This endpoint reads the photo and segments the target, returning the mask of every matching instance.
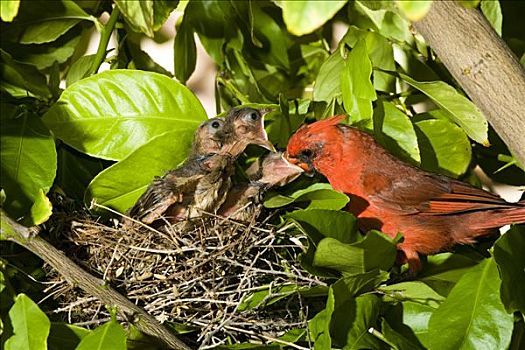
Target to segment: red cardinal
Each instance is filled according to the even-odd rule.
[[[407,164],[390,154],[368,134],[355,128],[339,124],[346,117],[336,116],[331,118],[303,126],[290,138],[287,148],[287,157],[289,161],[298,165],[307,172],[318,171],[326,177],[334,189],[348,194],[351,198],[348,209],[358,217],[359,227],[363,230],[378,229],[392,237],[401,232],[404,236],[404,241],[397,246],[404,254],[403,261],[408,262],[411,271],[416,272],[421,269],[419,254],[431,254],[448,249],[458,243],[463,244],[473,243],[477,237],[496,233],[498,228],[507,224],[525,222],[525,201],[514,203],[508,203],[496,195],[457,180],[444,176],[430,173]]]

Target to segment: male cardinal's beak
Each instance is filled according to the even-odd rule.
[[[286,160],[290,163],[303,169],[305,175],[309,176],[310,177],[314,176],[314,170],[311,165],[298,159],[299,158],[290,157],[286,151],[284,155],[284,156]]]

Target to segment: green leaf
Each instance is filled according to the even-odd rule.
[[[396,0],[396,4],[400,11],[404,15],[411,21],[416,21],[420,20],[427,14],[430,9],[433,0]]]
[[[98,327],[83,338],[75,350],[102,350],[106,349],[119,350],[126,350],[126,335],[124,329],[118,322],[112,320]]]
[[[382,286],[377,289],[384,293],[385,293],[385,301],[393,300],[401,302],[410,301],[431,307],[435,309],[439,307],[445,298],[439,294],[422,281],[409,281],[407,282],[402,282],[386,286]]]
[[[286,70],[290,70],[290,64],[288,56],[288,45],[289,39],[286,33],[272,17],[262,10],[262,7],[259,2],[249,2],[248,4],[253,16],[252,25],[253,23],[253,33],[256,38],[260,37],[261,47],[256,46],[251,50],[257,57],[257,59],[268,64],[274,65]]]
[[[451,86],[441,81],[429,82],[418,82],[403,74],[400,74],[401,78],[413,87],[427,95],[440,109],[444,111],[448,118],[460,125],[470,138],[484,145],[488,145],[488,124],[484,116],[478,108],[468,99],[464,96],[460,94]]]
[[[27,111],[23,111],[12,105],[2,104],[2,112],[1,119],[2,125],[0,137],[1,148],[0,153],[2,175],[0,183],[6,194],[5,210],[14,218],[18,218],[29,213],[34,202],[41,201],[35,207],[35,214],[40,211],[39,220],[44,219],[46,211],[36,210],[46,208],[45,201],[42,201],[42,197],[50,188],[55,177],[57,164],[57,156],[54,141],[48,130],[37,116]]]
[[[478,262],[463,255],[447,253],[438,254],[429,256],[427,262],[423,271],[419,274],[418,279],[426,284],[441,295],[446,296],[461,277],[475,265]]]
[[[344,108],[350,116],[351,124],[359,123],[364,121],[367,125],[371,122],[372,116],[372,103],[377,97],[372,83],[370,79],[372,71],[372,65],[367,53],[366,40],[360,39],[348,55],[345,64],[345,69],[341,77],[341,88]]]
[[[115,0],[116,5],[117,5],[132,29],[137,32],[141,32],[150,37],[154,37],[154,32],[153,28],[154,22],[154,17],[153,0],[145,0],[141,1],[129,0]]]
[[[330,268],[342,272],[350,274],[359,274],[378,269],[386,271],[390,269],[394,263],[397,252],[396,247],[390,238],[376,231],[370,231],[363,240],[356,243],[350,244],[343,243],[334,238],[328,237],[321,240],[318,245],[315,254],[313,262],[314,266]]]
[[[326,59],[319,69],[319,72],[315,81],[313,96],[314,101],[322,101],[329,102],[333,99],[341,95],[341,76],[345,67],[345,62],[338,51],[336,51]]]
[[[496,242],[494,246],[494,258],[498,265],[502,280],[501,289],[501,299],[507,311],[512,312],[518,310],[523,314],[525,314],[525,286],[525,257],[523,253],[525,250],[525,230],[523,226],[519,226],[513,225],[511,229],[501,236]]]
[[[344,43],[354,48],[360,40],[365,40],[366,44],[367,53],[373,67],[381,70],[375,70],[373,74],[373,84],[375,89],[378,90],[388,92],[395,92],[395,83],[396,79],[394,75],[382,71],[395,71],[395,64],[392,45],[385,37],[375,32],[360,29],[355,26],[350,26],[347,32],[339,44]]]
[[[286,214],[286,218],[291,219],[300,224],[304,230],[315,243],[319,242],[326,237],[332,237],[343,243],[351,243],[356,242],[359,238],[357,231],[356,220],[353,215],[345,211],[340,211],[320,209],[310,209],[308,210],[299,210]]]
[[[84,154],[78,152],[62,144],[58,151],[58,165],[55,183],[60,189],[66,193],[68,197],[80,200],[84,199],[85,190],[94,177],[103,170],[105,165],[103,161],[99,159],[92,158]]]
[[[267,208],[276,208],[285,206],[294,203],[310,201],[310,203],[307,209],[321,209],[338,210],[344,208],[349,201],[349,197],[340,192],[333,190],[330,184],[324,183],[316,183],[304,189],[298,190],[287,196],[281,195],[276,195],[265,200],[264,205]]]
[[[13,24],[4,34],[13,41],[18,39],[18,42],[22,44],[40,44],[54,41],[79,23],[84,20],[93,21],[97,20],[93,17],[89,16],[85,11],[72,0],[53,1],[39,0],[33,0],[26,2],[22,2],[19,15]]]
[[[502,24],[503,18],[500,4],[498,0],[482,0],[480,7],[482,12],[494,29],[500,37],[502,34]]]
[[[92,332],[90,330],[70,324],[54,322],[52,322],[49,336],[47,339],[47,345],[49,350],[73,350],[77,347],[81,340]]]
[[[314,343],[314,349],[321,349],[319,350],[331,349],[330,323],[333,311],[334,311],[334,298],[333,291],[332,287],[330,287],[327,300],[325,309],[324,309],[314,316],[308,323],[308,327],[310,334],[311,339]]]
[[[346,285],[338,281],[333,285],[335,302],[334,311],[332,316],[331,327],[332,341],[335,348],[341,347],[344,349],[378,349],[382,348],[380,340],[379,341],[368,331],[375,326],[381,307],[381,299],[375,295],[371,294],[367,294],[355,297],[349,292]]]
[[[179,4],[179,0],[154,0],[153,3],[153,16],[154,14],[153,23],[153,30],[155,31],[159,30],[169,17],[172,12]]]
[[[462,277],[451,291],[447,298],[431,316],[429,330],[430,348],[437,349],[477,349],[481,348],[494,349],[507,349],[511,339],[513,322],[513,316],[507,313],[500,299],[499,292],[501,282],[496,264],[493,258],[489,258],[473,268]]]
[[[40,309],[37,304],[32,301],[29,297],[22,293],[17,296],[14,304],[9,311],[9,316],[14,334],[5,342],[5,350],[32,349],[30,350],[47,349],[46,341],[50,328],[50,322],[47,316]]]
[[[51,93],[49,90],[45,76],[37,70],[34,66],[15,61],[7,52],[0,49],[0,74],[1,80],[0,85],[1,89],[6,91],[14,97],[28,97],[29,93],[46,98],[51,97]]]
[[[444,120],[433,119],[435,120],[423,120],[415,123],[415,128],[419,143],[419,147],[421,154],[421,167],[429,171],[443,173],[450,176],[457,177],[463,174],[467,171],[469,165],[472,157],[472,152],[470,143],[463,130],[456,125]]]
[[[43,117],[44,121],[57,137],[79,151],[98,158],[120,160],[154,137],[169,131],[194,130],[206,117],[206,113],[197,98],[183,85],[163,75],[157,73],[129,70],[115,70],[104,72],[77,82],[66,89],[58,100]]]
[[[194,71],[197,57],[195,40],[194,37],[194,33],[188,20],[185,19],[187,15],[185,15],[180,23],[177,27],[176,35],[174,43],[174,69],[176,78],[183,83],[187,81]]]
[[[74,53],[79,44],[81,37],[77,30],[71,35],[65,35],[52,43],[36,45],[20,45],[16,44],[10,45],[4,45],[7,51],[8,51],[12,54],[14,59],[20,62],[33,65],[40,70],[51,67],[55,62],[61,64],[67,61]]]
[[[376,140],[382,145],[396,155],[404,159],[411,160],[419,164],[421,160],[417,137],[414,127],[409,117],[392,103],[383,100],[379,102],[374,114],[374,132]]]
[[[154,138],[137,149],[124,159],[101,172],[90,183],[86,192],[85,200],[86,206],[93,200],[102,205],[124,212],[132,206],[153,180],[155,176],[162,176],[168,171],[178,166],[186,157],[189,151],[193,137],[193,129],[184,131],[168,132]]]
[[[386,339],[398,349],[401,350],[423,349],[428,348],[427,344],[428,332],[428,322],[434,310],[433,308],[422,304],[406,301],[407,302],[397,303],[384,308],[383,312],[384,318],[382,325],[382,332]]]
[[[126,42],[132,61],[129,63],[127,68],[131,68],[141,70],[159,73],[167,76],[171,78],[173,74],[165,69],[160,65],[154,61],[148,53],[144,51],[140,48],[140,43],[135,41],[129,38]]]
[[[92,54],[93,55],[87,55],[81,57],[73,63],[70,67],[66,77],[66,86],[69,87],[74,83],[88,76],[90,71],[91,67],[96,55]]]
[[[52,214],[52,205],[48,197],[47,197],[42,189],[40,189],[30,210],[30,218],[28,221],[28,225],[39,225],[45,222],[49,219]]]
[[[17,16],[20,3],[20,0],[1,0],[0,16],[2,21],[7,22],[12,22],[15,17]]]
[[[284,21],[289,32],[295,35],[299,36],[310,33],[321,26],[329,20],[346,4],[346,0],[336,0],[332,1],[283,1],[279,3],[282,9]]]

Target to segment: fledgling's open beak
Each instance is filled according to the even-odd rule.
[[[264,114],[263,116],[260,120],[261,124],[257,135],[256,144],[267,149],[272,152],[276,152],[276,150],[273,144],[269,141],[268,136],[265,129],[264,128]]]

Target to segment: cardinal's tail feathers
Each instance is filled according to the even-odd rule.
[[[520,224],[525,223],[525,201],[521,201],[515,204],[521,205],[516,207],[499,210],[492,213],[487,218],[484,222],[480,222],[478,226],[479,228],[483,229],[498,228],[506,225],[513,224]]]

